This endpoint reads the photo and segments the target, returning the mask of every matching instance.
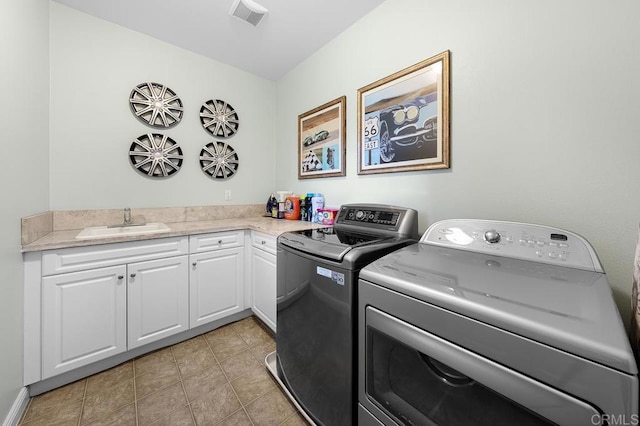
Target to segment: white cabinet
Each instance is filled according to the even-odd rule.
[[[43,379],[80,367],[125,351],[126,347],[126,266],[111,267],[44,277],[42,281],[42,373]]]
[[[25,266],[25,355],[25,385],[61,374],[177,333],[189,329],[188,237],[178,237],[154,240],[119,243],[46,251],[40,256],[30,256]]]
[[[276,238],[270,235],[240,230],[187,236],[95,245],[26,253],[25,258],[25,294],[24,385],[30,385],[78,369],[135,349],[137,353],[145,352],[143,346],[186,331],[185,336],[197,332],[189,330],[238,314],[242,315],[248,307],[275,331],[276,317]],[[157,343],[149,345],[150,349],[157,347]]]
[[[277,282],[276,257],[276,237],[254,231],[252,233],[251,278],[251,289],[253,294],[252,311],[257,316],[275,332],[276,330],[276,286]]]
[[[189,329],[189,301],[188,256],[181,256],[129,264],[127,270],[128,305],[127,311],[128,325],[128,349],[132,349]]]
[[[191,236],[190,243],[190,309],[190,327],[193,328],[242,311],[244,307],[244,231],[232,231],[234,232],[219,233]]]

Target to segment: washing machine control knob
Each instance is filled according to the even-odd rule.
[[[501,238],[500,234],[495,230],[492,229],[485,232],[484,237],[485,241],[489,243],[494,244],[499,242]]]

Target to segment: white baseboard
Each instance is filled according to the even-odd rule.
[[[9,412],[3,423],[3,426],[17,426],[28,404],[30,398],[26,387],[22,387],[20,391]]]

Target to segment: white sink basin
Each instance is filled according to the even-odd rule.
[[[119,226],[111,227],[107,226],[91,227],[86,228],[76,235],[75,239],[109,238],[110,237],[127,236],[160,233],[171,231],[169,227],[163,223],[148,223],[143,225]]]

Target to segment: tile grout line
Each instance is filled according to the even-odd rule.
[[[175,364],[179,379],[185,398],[193,424],[197,426],[197,422],[191,406],[191,401],[189,401],[189,397],[184,383],[183,377],[181,372],[176,358],[174,352],[174,345],[170,347],[171,355]],[[206,338],[205,341],[206,344]]]
[[[263,323],[256,319],[256,326],[263,331],[268,334],[271,339],[275,342],[275,335],[271,334],[271,332]],[[241,334],[240,336],[250,349],[250,351],[255,359],[266,369],[266,366],[263,366],[264,360],[258,359],[254,351],[252,350],[253,348],[246,340]],[[301,415],[294,405],[294,408],[293,412],[279,423],[280,426],[290,419],[295,416]],[[265,395],[261,395],[250,402],[251,404]],[[278,385],[274,383],[276,389]],[[303,418],[304,423],[308,423]],[[268,372],[267,370],[267,374],[271,374]]]
[[[78,426],[82,425],[81,424],[86,400],[86,395],[88,384],[88,377],[82,380],[84,380],[84,388],[82,396],[82,403],[80,408],[80,412],[78,420]]]
[[[170,346],[164,349],[169,349],[178,372],[179,378],[178,382],[167,384],[148,393],[141,397],[142,400],[152,395],[157,392],[159,392],[168,388],[175,385],[176,383],[180,382],[188,404],[188,399],[186,396],[186,392],[183,383],[180,371],[177,365],[177,361],[173,355],[173,346]],[[140,421],[138,417],[138,404],[137,391],[135,388],[135,378],[134,381],[134,390],[136,418],[136,425],[140,425]],[[163,419],[161,416],[160,418],[154,419],[150,424],[152,425]],[[177,409],[170,412],[169,415],[177,411]],[[141,375],[149,374],[150,373],[145,373]]]
[[[285,423],[292,418],[298,416],[303,417],[301,413],[294,407],[294,411],[281,422],[279,424],[281,425]],[[303,418],[304,424],[308,424],[306,420],[306,419]]]
[[[177,366],[177,363],[173,354],[173,350],[171,345],[163,349],[168,349],[171,354],[173,361],[176,365],[176,369],[178,372],[179,380],[177,382],[166,384],[164,386],[154,389],[140,398],[143,399],[150,397],[154,394],[175,385],[176,383],[180,382],[183,389],[183,393],[185,393],[185,400],[186,398],[186,393],[182,384],[182,380],[179,369]],[[138,415],[138,401],[137,390],[135,387],[135,378],[134,380],[134,392],[135,400],[136,420],[136,424],[139,425],[140,421]],[[155,419],[149,424],[154,424],[163,419],[163,417],[159,418]],[[170,412],[169,415],[177,411],[177,409]],[[150,374],[149,372],[140,375]],[[135,377],[135,368],[134,370],[134,379]]]
[[[240,404],[241,408],[245,414],[252,426],[256,426],[249,415],[244,405],[238,395],[235,389],[231,383],[227,374],[222,367],[218,358],[215,354],[208,340],[205,337],[205,341],[215,360],[223,374],[227,382],[235,396]],[[246,343],[233,327],[230,327],[231,330]],[[221,422],[225,420],[240,410],[236,410],[228,416],[221,420]]]
[[[135,422],[136,426],[140,425],[139,424],[138,413],[138,400],[137,396],[136,377],[136,358],[132,359],[133,381],[134,403]]]

